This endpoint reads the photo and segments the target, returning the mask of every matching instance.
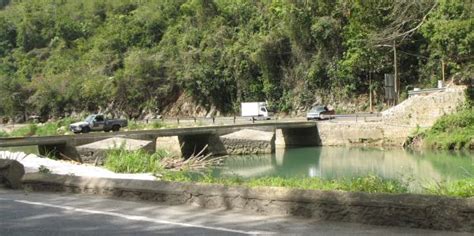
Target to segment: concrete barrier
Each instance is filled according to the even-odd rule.
[[[322,220],[340,221],[370,224],[457,231],[474,232],[474,198],[464,199],[425,195],[405,194],[373,194],[353,192],[306,190],[301,190],[273,187],[250,188],[203,184],[158,181],[88,178],[73,176],[65,176],[35,173],[25,175],[23,179],[23,185],[27,190],[36,191],[62,191],[74,193],[89,193],[135,200],[144,200],[162,202],[168,204],[191,204],[208,208],[243,209],[262,214],[271,214],[299,216]]]

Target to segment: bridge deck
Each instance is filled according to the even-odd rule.
[[[95,139],[100,140],[113,137],[131,137],[143,135],[147,135],[159,137],[160,136],[177,136],[186,135],[209,134],[217,133],[218,129],[246,128],[265,127],[270,127],[278,129],[295,128],[307,128],[316,126],[316,122],[267,122],[263,123],[247,124],[225,125],[217,126],[195,127],[178,128],[149,130],[129,131],[105,133],[106,132],[71,135],[49,136],[16,137],[8,138],[0,138],[0,147],[24,146],[43,145],[65,144],[70,141],[87,140]]]

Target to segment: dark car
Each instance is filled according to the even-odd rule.
[[[331,117],[331,115],[335,115],[335,111],[333,110],[328,109],[327,106],[323,106],[319,105],[318,106],[314,106],[308,111],[306,116],[307,120],[313,120],[330,119]]]

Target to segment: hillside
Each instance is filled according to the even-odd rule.
[[[472,2],[457,0],[427,0],[408,3],[387,1],[271,1],[219,0],[91,0],[87,1],[65,0],[39,0],[33,1],[1,0],[0,8],[0,116],[23,118],[33,114],[45,117],[92,111],[105,111],[135,119],[146,113],[205,114],[212,110],[222,114],[238,112],[239,103],[243,101],[267,101],[275,112],[289,112],[301,110],[315,103],[324,103],[342,109],[349,103],[360,104],[351,107],[352,111],[368,109],[369,92],[373,97],[374,106],[383,107],[383,74],[396,72],[399,78],[402,97],[413,86],[432,85],[442,77],[443,65],[445,78],[455,77],[461,80],[472,77],[472,53],[473,45]]]

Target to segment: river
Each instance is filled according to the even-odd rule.
[[[409,183],[414,188],[443,181],[449,181],[467,178],[474,178],[474,152],[434,151],[427,150],[418,152],[399,149],[391,149],[348,147],[308,147],[304,148],[277,149],[274,154],[249,155],[237,155],[225,157],[223,166],[213,169],[213,175],[217,177],[232,176],[239,176],[245,178],[266,177],[270,176],[306,178],[311,177],[316,177],[324,179],[344,179],[374,175],[387,179],[394,179]],[[21,151],[28,153],[38,153],[36,146],[1,148],[0,150]]]
[[[429,184],[444,181],[449,181],[466,178],[474,178],[474,152],[426,151],[415,152],[399,149],[391,149],[339,147],[309,147],[307,148],[277,149],[275,154],[231,156],[225,159],[223,166],[213,170],[213,176],[228,176],[235,175],[246,178],[273,176],[288,177],[316,177],[324,179],[340,179],[375,175],[387,179],[394,179],[409,183],[416,188]]]

